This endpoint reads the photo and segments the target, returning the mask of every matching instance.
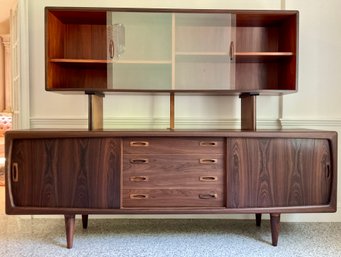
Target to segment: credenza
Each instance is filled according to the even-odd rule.
[[[336,207],[337,159],[337,136],[335,132],[305,131],[260,131],[254,132],[236,131],[66,131],[11,131],[6,133],[6,210],[7,214],[64,214],[65,219],[68,248],[72,248],[76,214],[81,214],[83,219],[83,227],[87,228],[88,214],[235,214],[249,213],[256,214],[257,224],[260,225],[261,214],[270,214],[272,237],[272,244],[277,245],[281,213],[322,212],[334,212]]]

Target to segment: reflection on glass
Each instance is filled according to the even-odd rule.
[[[120,56],[124,53],[125,47],[125,28],[123,24],[119,23],[111,25],[107,25],[107,33],[109,45],[108,50],[110,59],[118,60]]]

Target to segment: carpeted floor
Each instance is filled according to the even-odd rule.
[[[202,257],[231,256],[315,256],[321,257],[326,256],[341,256],[341,223],[282,223],[279,245],[275,247],[271,246],[271,239],[269,221],[264,221],[261,228],[256,227],[253,221],[209,220],[183,220],[179,219],[173,220],[158,219],[148,220],[144,219],[122,220],[112,219],[108,220],[96,219],[89,219],[89,230],[82,230],[80,220],[77,220],[76,233],[74,241],[74,248],[70,250],[65,248],[65,240],[63,219],[23,219],[19,217],[0,215],[0,256],[38,256],[110,256],[131,257],[148,256],[155,257],[182,256],[187,257],[198,256]]]

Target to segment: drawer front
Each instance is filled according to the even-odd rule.
[[[221,186],[217,188],[207,189],[127,189],[123,190],[123,201],[122,206],[127,208],[132,207],[132,208],[137,207],[224,207],[224,194]]]
[[[126,188],[132,188],[171,187],[175,185],[183,187],[189,186],[208,187],[223,185],[224,181],[224,161],[222,155],[125,155],[123,165],[123,186]]]
[[[123,140],[123,154],[139,154],[143,153],[147,154],[151,153],[162,154],[201,154],[205,153],[216,154],[224,154],[224,138],[128,138]]]

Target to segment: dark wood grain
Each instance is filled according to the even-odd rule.
[[[119,206],[120,196],[120,140],[116,139],[104,139],[98,140],[89,138],[87,139],[76,139],[24,140],[13,144],[14,151],[13,162],[18,163],[19,169],[20,179],[18,183],[13,183],[14,201],[16,206],[56,207],[97,208],[114,208]]]
[[[122,206],[127,208],[130,207],[142,207],[146,208],[151,207],[202,207],[222,207],[225,205],[224,198],[223,187],[214,187],[210,189],[194,188],[187,188],[185,189],[123,189],[122,195],[123,197]],[[131,195],[144,195],[146,198],[140,198],[134,199]]]
[[[276,213],[271,213],[270,216],[271,232],[272,240],[272,244],[273,246],[277,246],[278,242],[278,240],[280,229],[280,214]]]
[[[54,131],[30,130],[26,131],[8,131],[5,136],[6,166],[6,214],[68,214],[77,213],[81,214],[140,213],[263,213],[328,212],[336,211],[337,154],[337,136],[335,132],[301,130],[283,131],[207,131]],[[114,146],[101,148],[98,144],[89,144],[85,142],[90,138],[107,146],[111,145],[107,141],[109,137],[116,142],[120,142],[120,138],[139,139],[148,137],[154,139],[163,138],[169,143],[172,139],[187,138],[198,139],[198,137],[220,140],[226,138],[226,186],[225,194],[227,208],[178,207],[170,209],[166,207],[160,207],[132,209],[119,209],[119,203],[111,205],[104,203],[112,200],[105,200],[101,203],[80,207],[85,197],[78,196],[77,201],[63,200],[70,205],[54,205],[61,192],[59,187],[55,195],[54,179],[61,181],[58,168],[57,177],[53,175],[56,169],[42,169],[40,163],[50,159],[50,168],[55,166],[54,156],[59,153],[68,157],[58,157],[56,162],[70,161],[70,156],[77,159],[81,158],[80,150],[75,151],[71,149],[87,149],[86,145],[93,146],[92,159],[99,158],[99,163],[110,161],[110,167],[120,167],[116,159],[121,159],[120,154],[110,154],[111,151],[120,153],[119,147]],[[96,197],[90,194],[89,198],[101,202],[101,195],[108,199],[112,192],[108,188],[119,188],[120,178],[119,173],[104,182],[95,182],[104,178],[106,173],[100,174],[95,172],[89,180],[80,179],[81,185],[91,184],[90,188],[101,191]],[[63,186],[65,193],[64,198],[73,198],[75,194],[85,194],[84,187],[67,182]],[[14,161],[20,163],[19,168],[28,172],[21,172],[18,183],[11,182],[11,167]],[[77,176],[84,178],[86,173],[77,168],[67,168],[66,172],[70,172],[73,181],[77,181]],[[52,141],[67,141],[69,144],[54,143],[67,150],[54,150]],[[96,170],[101,169],[101,164],[95,163]],[[37,176],[30,172],[39,168]],[[44,190],[48,193],[43,198],[40,193]],[[314,160],[312,164],[308,164],[308,159]],[[42,187],[42,181],[46,182],[47,186]],[[120,199],[119,195],[115,195],[113,199]],[[83,146],[78,146],[84,138]],[[60,167],[69,167],[63,163]],[[39,189],[32,189],[32,184]],[[39,166],[31,167],[32,163]]]
[[[256,220],[256,226],[259,227],[261,226],[262,214],[261,213],[257,213],[255,214]]]
[[[240,96],[241,102],[241,128],[242,130],[246,130],[255,131],[256,129],[256,113],[257,115],[256,108],[256,100],[257,96],[255,95],[246,94]]]
[[[123,141],[123,148],[124,154],[140,154],[144,153],[163,154],[222,154],[224,151],[224,142],[223,138],[197,138],[193,137],[183,138],[174,138],[170,139],[164,138],[142,138],[128,138]],[[148,143],[148,146],[137,146],[131,146],[131,142],[144,142]]]
[[[151,188],[188,187],[195,186],[202,187],[223,186],[225,185],[224,166],[224,160],[223,155],[141,155],[125,155],[123,161],[123,188],[141,188],[146,187]],[[200,159],[217,160],[217,162],[212,164],[204,164],[200,163]],[[131,160],[137,160],[139,159],[147,159],[149,163],[131,163]],[[217,179],[213,181],[203,179],[199,179],[203,177],[214,177]],[[142,180],[134,179],[134,177],[140,177],[143,176],[147,178],[146,180]]]
[[[332,183],[330,171],[330,159],[331,155],[328,140],[300,139],[239,139],[228,139],[227,148],[227,157],[228,162],[227,167],[227,185],[230,190],[227,200],[227,206],[235,208],[242,208],[259,207],[321,205],[329,203],[332,192]]]
[[[88,227],[88,215],[82,215],[82,225],[83,229],[87,229]]]
[[[75,228],[75,216],[74,214],[72,215],[64,215],[65,223],[66,234],[67,244],[67,248],[70,249],[73,247],[73,243]]]

